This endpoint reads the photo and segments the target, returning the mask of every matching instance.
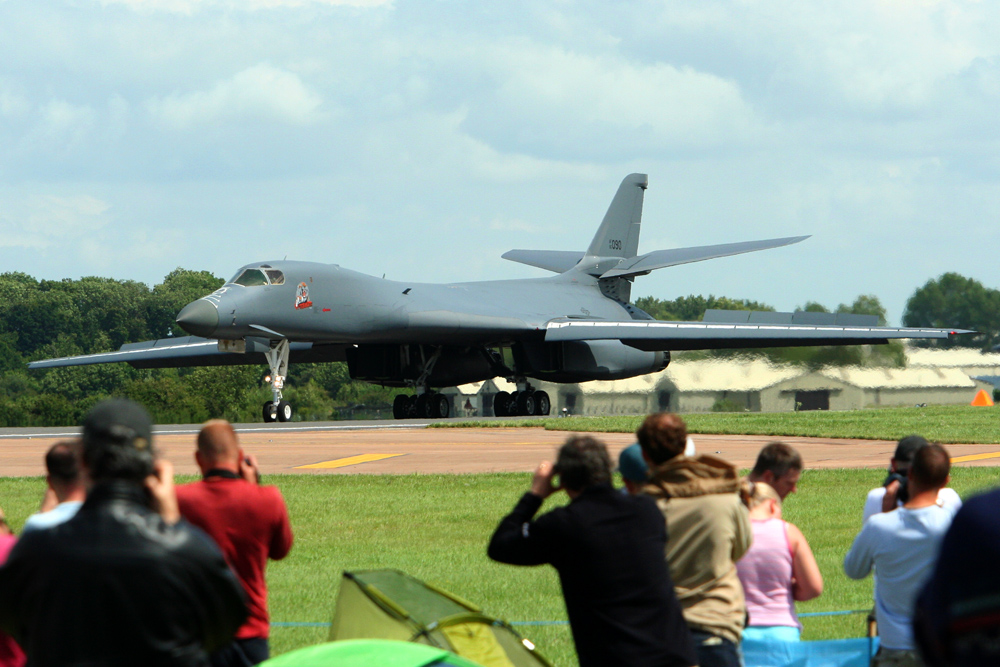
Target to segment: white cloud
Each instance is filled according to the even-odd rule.
[[[122,5],[139,12],[164,12],[191,15],[200,10],[219,9],[243,11],[250,10],[306,7],[312,5],[325,6],[374,7],[391,4],[392,0],[101,0],[101,6]]]
[[[147,110],[158,123],[177,129],[187,129],[193,126],[213,123],[221,120],[256,118],[299,125],[309,124],[319,119],[322,97],[303,83],[298,75],[262,62],[243,70],[231,78],[218,82],[211,90],[186,93],[176,93],[163,97],[154,97],[147,102]]]
[[[596,56],[569,52],[556,48],[514,48],[503,49],[500,56],[506,67],[506,80],[501,82],[497,95],[511,106],[547,116],[561,123],[601,123],[611,127],[648,128],[652,135],[685,143],[714,142],[748,128],[751,112],[742,99],[738,85],[711,74],[664,63],[645,65],[616,56]]]
[[[6,88],[2,79],[0,81],[0,116],[13,117],[24,117],[31,111],[31,103],[27,98]]]
[[[31,195],[23,198],[7,193],[0,196],[0,247],[34,249],[58,247],[94,233],[108,224],[110,204],[90,195],[57,196],[53,195]]]
[[[500,217],[496,217],[490,222],[489,226],[490,230],[517,232],[524,232],[530,234],[535,234],[540,231],[537,225],[520,219]]]
[[[669,150],[705,149],[756,142],[763,129],[752,107],[746,101],[737,82],[686,66],[676,66],[667,62],[643,62],[629,58],[614,49],[593,53],[570,51],[558,46],[521,42],[483,49],[488,55],[480,59],[496,80],[496,87],[470,104],[471,112],[466,126],[472,134],[506,150],[535,153],[553,151],[556,155],[595,158],[624,153],[646,155]]]
[[[88,105],[74,104],[61,99],[53,99],[39,106],[39,112],[35,124],[26,134],[18,138],[25,142],[25,147],[28,151],[43,150],[55,156],[64,156],[85,143],[94,131],[98,121],[98,114]]]

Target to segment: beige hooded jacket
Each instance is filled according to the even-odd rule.
[[[680,455],[650,470],[650,482],[642,490],[655,499],[666,520],[668,535],[666,555],[678,599],[689,627],[725,638],[735,643],[739,643],[746,613],[744,596],[734,563],[749,549],[752,534],[747,511],[740,498],[738,473],[731,464],[711,456],[688,457]]]

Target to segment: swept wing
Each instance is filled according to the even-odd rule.
[[[755,241],[723,244],[653,251],[624,261],[614,268],[602,273],[601,278],[638,276],[647,274],[653,270],[689,263],[735,255],[762,250],[776,248],[797,243],[809,238],[809,236],[797,236]]]
[[[950,335],[973,333],[965,330],[884,327],[875,325],[875,318],[855,315],[799,312],[785,313],[709,310],[701,322],[635,321],[555,320],[546,325],[545,342],[604,340],[619,340],[625,344],[643,351],[717,349],[858,344],[885,344],[891,339],[947,339]]]
[[[118,351],[42,360],[29,362],[28,368],[39,369],[125,362],[136,368],[163,368],[226,365],[253,365],[266,363],[264,353],[269,346],[266,340],[248,340],[240,348],[229,348],[218,340],[189,336],[125,344]],[[344,346],[319,345],[309,342],[290,343],[290,358],[294,362],[346,361]]]

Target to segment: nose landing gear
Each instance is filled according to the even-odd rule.
[[[273,399],[265,403],[262,410],[264,423],[268,423],[277,421],[284,422],[291,421],[293,414],[293,409],[290,403],[282,399],[282,391],[288,371],[289,351],[289,343],[287,339],[282,339],[276,346],[269,349],[265,354],[270,370],[270,381]]]

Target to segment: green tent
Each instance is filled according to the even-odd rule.
[[[261,663],[261,667],[471,667],[480,667],[475,663],[442,649],[406,642],[373,639],[375,640],[352,640],[327,643],[295,650]]]
[[[477,606],[435,586],[421,581],[395,570],[375,570],[356,572],[344,572],[329,637],[333,640],[367,638],[393,639],[426,644],[451,651],[484,667],[551,667],[551,663],[536,652],[533,644],[522,638],[506,623],[483,614]]]

